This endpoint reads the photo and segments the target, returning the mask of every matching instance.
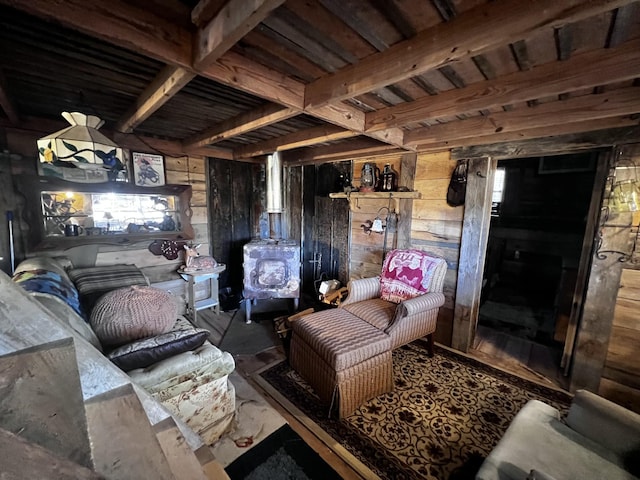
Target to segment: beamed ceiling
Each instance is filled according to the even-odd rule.
[[[227,159],[249,160],[280,149],[288,162],[316,162],[396,151],[436,151],[451,148],[637,126],[640,109],[640,2],[625,0],[203,0],[199,2],[171,0],[21,0],[0,0],[0,122],[6,127],[29,129],[63,127],[61,111],[79,111],[100,116],[116,141],[134,137],[151,145]]]

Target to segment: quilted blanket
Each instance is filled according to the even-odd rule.
[[[72,282],[68,279],[63,277],[58,273],[49,270],[39,269],[32,269],[18,272],[13,277],[13,281],[29,292],[42,293],[51,295],[60,299],[66,303],[79,315],[86,320],[87,318],[81,307],[78,293]]]

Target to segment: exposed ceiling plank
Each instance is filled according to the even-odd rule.
[[[7,117],[12,124],[19,124],[19,118],[15,107],[8,93],[8,89],[6,84],[6,80],[1,70],[0,71],[0,106],[5,113]]]
[[[145,89],[135,103],[116,124],[116,130],[123,132],[129,132],[139,125],[157,110],[196,76],[194,73],[181,67],[175,67],[168,64],[149,85]]]
[[[252,131],[287,119],[295,116],[299,114],[298,110],[293,108],[283,107],[281,105],[270,103],[248,112],[236,116],[191,137],[183,141],[183,145],[187,148],[203,146]]]
[[[331,125],[325,126],[323,125],[295,132],[254,144],[248,145],[234,150],[234,158],[239,159],[272,153],[276,151],[283,151],[341,139],[353,137],[358,134],[349,130],[345,130],[339,127]]]
[[[431,152],[447,150],[453,148],[472,147],[476,145],[487,145],[495,143],[514,142],[531,139],[542,138],[557,135],[566,135],[599,130],[610,128],[621,128],[640,125],[639,120],[625,116],[623,117],[613,117],[604,119],[590,120],[584,122],[566,123],[554,126],[552,133],[546,126],[529,129],[525,129],[513,132],[499,133],[492,135],[474,138],[453,139],[448,141],[443,141],[421,146],[419,152]]]
[[[474,83],[464,88],[451,90],[432,96],[367,113],[365,117],[367,131],[390,128],[422,121],[429,121],[439,118],[506,105],[559,94],[566,92],[640,77],[640,37],[612,49],[591,51],[576,55],[561,63],[553,62],[534,67],[526,71],[519,71],[491,80]]]
[[[156,153],[168,156],[180,156],[186,154],[208,156],[231,160],[234,158],[231,149],[216,147],[199,147],[185,150],[181,142],[156,138],[142,135],[110,131],[102,128],[100,132],[122,147],[137,151]],[[6,120],[0,119],[0,128],[18,132],[26,132],[28,136],[43,135],[60,130],[69,126],[66,121],[28,117],[22,119],[19,125],[11,125]]]
[[[53,19],[70,28],[84,32],[124,48],[149,55],[166,63],[184,67],[190,71],[191,49],[178,49],[174,43],[174,39],[180,39],[180,46],[190,45],[190,33],[184,29],[166,27],[166,22],[150,13],[129,7],[123,0],[115,0],[107,5],[97,0],[57,0],[55,9],[48,0],[35,0],[31,2],[16,2],[12,0],[0,0],[0,4],[5,4],[42,18]],[[305,84],[234,53],[230,51],[198,73],[204,77],[282,105],[303,110]],[[364,131],[364,113],[351,106],[340,104],[316,109],[309,109],[308,114],[337,125],[355,130],[360,133]],[[398,129],[365,134],[397,146],[402,146],[402,131]],[[149,30],[141,33],[136,30],[135,25],[142,25]],[[61,8],[70,13],[62,18],[57,17]]]
[[[192,23],[199,27],[201,27],[212,19],[222,8],[227,2],[227,0],[200,0],[191,12],[191,19]]]
[[[506,112],[493,113],[488,116],[476,117],[458,121],[412,130],[405,135],[405,142],[409,145],[424,145],[437,142],[450,141],[465,138],[473,138],[539,127],[547,127],[551,136],[558,125],[640,113],[640,89],[636,86],[598,94],[576,97],[565,100],[541,104],[534,107],[525,107]]]
[[[600,124],[598,130],[582,130],[568,134],[558,134],[550,137],[529,139],[498,143],[457,148],[452,150],[451,157],[455,160],[489,156],[498,160],[503,159],[520,158],[589,150],[610,146],[631,143],[640,136],[640,125],[634,125],[622,127],[608,128]]]
[[[318,163],[328,161],[334,161],[367,155],[374,155],[387,154],[396,151],[407,152],[390,145],[380,143],[370,139],[362,138],[356,138],[351,140],[332,145],[322,146],[317,147],[285,152],[284,157],[285,163],[292,165],[314,163]]]
[[[164,155],[175,156],[180,156],[185,154],[206,156],[230,160],[233,159],[233,155],[232,150],[213,146],[198,147],[185,149],[180,142],[149,137],[131,134],[126,134],[118,132],[109,133],[107,130],[106,134],[122,147],[136,151],[147,151],[152,150],[152,154],[160,152]]]
[[[526,130],[535,130],[536,135],[543,137],[555,134],[570,125],[581,123],[584,128],[592,121],[594,125],[617,124],[612,126],[624,126],[635,123],[640,123],[637,118],[620,118],[640,112],[640,91],[636,86],[613,92],[572,98],[554,103],[547,103],[511,111],[493,114],[488,117],[472,118],[455,122],[456,128],[451,128],[452,124],[436,125],[407,133],[407,142],[419,146],[418,150],[437,148],[449,148],[488,141],[507,141],[513,138],[518,138],[519,132]]]
[[[60,0],[53,2],[46,0],[37,0],[26,2],[17,2],[13,0],[0,0],[0,5],[7,5],[35,16],[60,23],[69,28],[80,31],[123,48],[150,56],[167,64],[191,69],[192,55],[191,45],[192,37],[189,31],[170,24],[152,13],[131,7],[123,0],[114,0],[108,3],[97,0]],[[302,109],[303,105],[304,84],[253,62],[249,62],[238,55],[228,51],[224,57],[204,70],[198,73],[205,77],[277,103]],[[60,11],[64,11],[66,15],[60,16]]]
[[[202,70],[212,63],[230,49],[233,45],[254,28],[270,14],[272,10],[280,6],[285,0],[230,0],[215,16],[208,24],[198,30],[196,37],[196,45],[193,65],[196,70]]]
[[[192,59],[191,32],[147,11],[128,4],[125,0],[114,0],[107,2],[100,0],[63,0],[54,2],[49,0],[31,0],[27,2],[12,0],[0,0],[0,4],[9,6],[39,17],[58,23],[136,52],[139,52],[168,64],[190,68]]]
[[[442,23],[421,32],[412,39],[400,42],[381,52],[367,57],[355,65],[350,65],[333,74],[320,78],[307,86],[305,96],[305,106],[319,106],[331,101],[344,100],[403,80],[467,57],[476,55],[490,48],[520,40],[526,34],[537,29],[558,26],[625,5],[634,0],[595,0],[587,2],[583,0],[539,0],[535,2],[523,2],[519,0],[497,0],[479,6],[465,12],[446,23]]]

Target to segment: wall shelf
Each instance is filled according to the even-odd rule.
[[[399,200],[404,199],[417,199],[421,198],[421,193],[416,191],[411,191],[407,192],[356,192],[346,193],[340,192],[334,193],[330,193],[329,197],[333,199],[346,199],[349,201],[351,209],[355,211],[360,210],[359,201],[361,199],[386,200],[394,200],[396,204],[395,210],[399,212]]]

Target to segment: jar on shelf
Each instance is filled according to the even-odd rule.
[[[383,171],[381,175],[381,191],[386,192],[390,192],[397,191],[397,174],[394,170],[391,164],[387,163],[384,167]]]

